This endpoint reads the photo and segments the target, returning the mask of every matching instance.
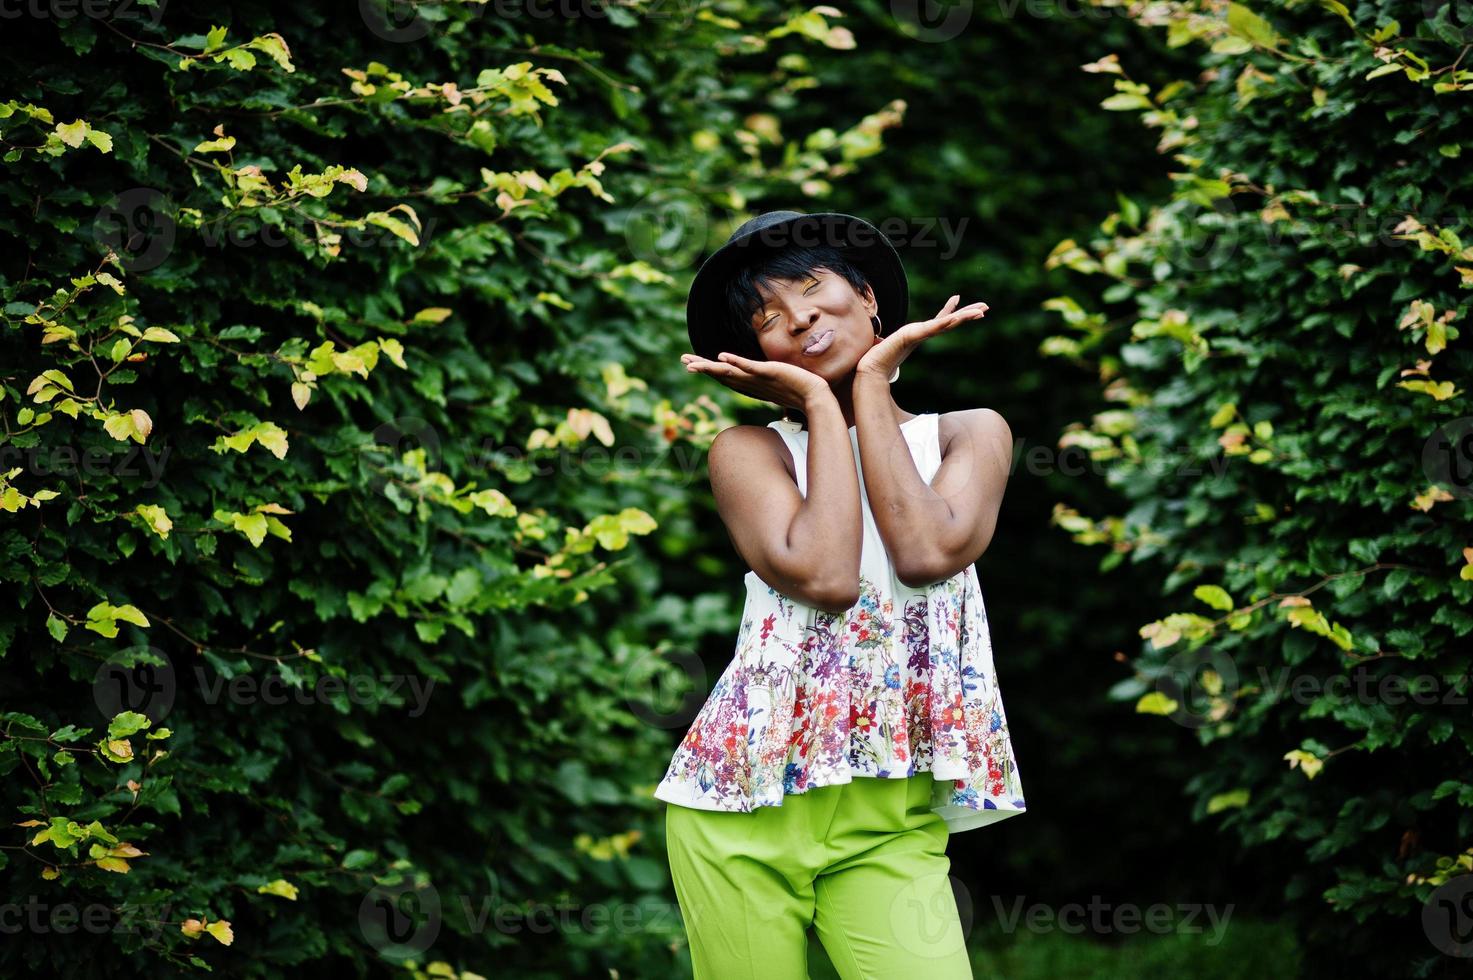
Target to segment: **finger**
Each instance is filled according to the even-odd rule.
[[[741,367],[733,364],[719,363],[711,366],[711,372],[725,379],[736,378],[734,379],[745,380],[749,379],[753,376]]]
[[[988,308],[985,303],[977,303],[957,310],[950,314],[950,320],[953,322],[959,322],[964,319],[976,318],[985,315]]]
[[[959,294],[955,294],[949,299],[938,314],[938,317],[945,315],[954,309],[959,300]]]

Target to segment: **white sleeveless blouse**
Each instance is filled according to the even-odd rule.
[[[950,578],[918,589],[901,584],[878,531],[864,487],[857,429],[849,429],[860,488],[863,530],[859,601],[843,614],[828,613],[783,595],[749,571],[745,577],[746,597],[735,653],[683,738],[653,796],[666,802],[701,809],[749,812],[759,806],[781,806],[785,796],[862,777],[903,778],[928,769],[935,778],[931,807],[954,833],[984,826],[1026,810],[994,667],[988,624],[975,568],[971,564]],[[899,425],[921,478],[929,485],[940,466],[939,415],[918,415]],[[797,422],[771,421],[792,454],[799,493],[807,497],[807,433]]]

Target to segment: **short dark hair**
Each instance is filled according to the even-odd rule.
[[[829,245],[807,246],[789,244],[737,269],[728,280],[725,289],[729,327],[735,336],[749,342],[759,358],[761,351],[751,321],[753,314],[764,304],[758,285],[768,285],[774,279],[798,280],[821,267],[845,279],[861,295],[868,283],[865,275],[837,248]]]

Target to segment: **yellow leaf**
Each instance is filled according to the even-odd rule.
[[[1323,767],[1323,760],[1304,750],[1292,750],[1284,755],[1283,759],[1289,762],[1291,769],[1298,767],[1308,779],[1313,779]]]
[[[393,364],[402,369],[406,369],[407,365],[403,357],[403,346],[401,342],[392,338],[382,338],[378,342],[381,351]]]
[[[1160,649],[1171,646],[1181,638],[1180,630],[1166,627],[1163,623],[1158,621],[1142,626],[1139,631],[1140,636],[1151,640],[1153,649]]]
[[[1209,799],[1206,809],[1207,814],[1214,814],[1226,809],[1245,807],[1251,797],[1248,789],[1238,789],[1226,793],[1216,794]]]
[[[64,124],[58,123],[55,128],[55,132],[64,143],[73,148],[77,148],[81,146],[88,130],[87,122],[80,120],[76,120],[71,123]]]
[[[1436,382],[1428,380],[1399,381],[1396,386],[1426,394],[1438,401],[1446,400],[1455,396],[1458,392],[1452,381]]]
[[[1135,708],[1136,713],[1144,713],[1160,715],[1169,715],[1176,711],[1179,703],[1159,691],[1152,691],[1142,696],[1138,701]]]
[[[1450,501],[1454,499],[1452,494],[1438,487],[1431,487],[1416,496],[1409,506],[1424,512],[1430,511],[1436,503]]]
[[[289,448],[287,433],[273,422],[264,422],[257,426],[254,432],[256,441],[279,459],[284,458]]]
[[[266,516],[258,513],[253,514],[239,514],[233,515],[231,522],[233,526],[244,534],[254,547],[259,547],[263,541],[269,529]]]
[[[1080,66],[1082,71],[1093,73],[1104,73],[1123,74],[1118,59],[1118,55],[1112,53],[1106,55],[1094,62]]]
[[[195,146],[193,153],[226,152],[232,149],[236,143],[235,137],[226,136],[219,139],[204,141]]]
[[[136,512],[143,518],[150,528],[166,541],[172,528],[172,522],[164,508],[158,505],[141,504],[137,507]]]
[[[233,933],[230,922],[226,920],[218,920],[208,924],[205,928],[207,932],[223,945],[230,946],[233,942]]]
[[[294,901],[298,898],[298,890],[296,886],[283,879],[276,879],[257,888],[258,893],[274,895]]]
[[[111,415],[104,419],[104,430],[117,441],[124,442],[134,435],[134,427],[131,415],[125,414]]]

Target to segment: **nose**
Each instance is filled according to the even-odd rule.
[[[799,314],[794,321],[794,334],[805,333],[815,324],[819,314],[816,307],[810,307],[807,311]]]

